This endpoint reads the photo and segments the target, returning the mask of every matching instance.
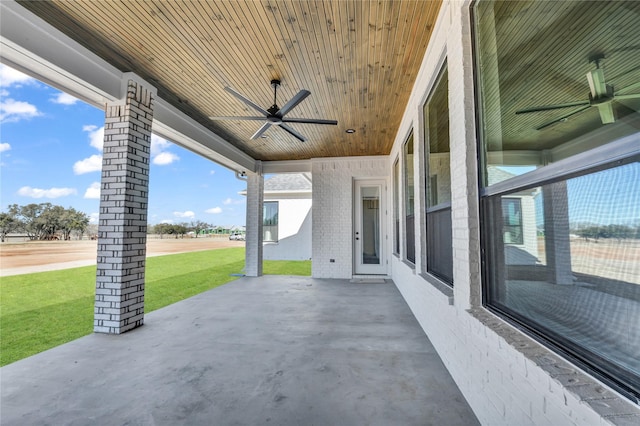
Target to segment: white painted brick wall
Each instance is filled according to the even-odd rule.
[[[247,179],[247,195],[246,218],[245,269],[245,275],[253,277],[261,276],[263,272],[263,267],[262,263],[263,257],[263,209],[264,187],[264,176],[260,173],[249,173]]]
[[[296,198],[282,199],[270,198],[269,201],[278,201],[278,243],[272,243],[266,242],[263,246],[263,260],[309,260],[312,256],[312,250],[311,246],[312,238],[312,216],[311,212],[312,204],[311,193],[307,198]]]
[[[106,109],[99,221],[95,303],[94,310],[94,331],[115,334],[119,334],[143,324],[144,316],[144,289],[149,168],[151,128],[154,92],[129,79],[125,103],[108,105]]]
[[[446,56],[449,72],[449,93],[450,115],[454,265],[454,304],[450,306],[448,297],[421,277],[397,257],[392,256],[391,276],[482,424],[496,425],[577,425],[640,424],[640,409],[593,378],[540,345],[481,307],[481,293],[475,121],[469,7],[469,1],[445,1],[420,72],[387,165],[389,171],[409,131],[421,122],[422,106]],[[417,159],[415,181],[420,182],[423,175],[418,167],[422,162]],[[417,241],[422,241],[422,224],[417,224]],[[417,192],[416,203],[423,203],[423,197]],[[415,129],[416,134],[423,140],[421,129]],[[314,272],[325,267],[322,263]]]
[[[386,179],[390,172],[387,157],[357,157],[348,159],[344,158],[316,159],[312,161],[313,186],[312,227],[313,231],[312,252],[312,276],[318,278],[351,278],[353,274],[353,180],[360,178],[382,178]],[[385,241],[389,254],[391,249],[391,237]],[[387,209],[390,213],[390,205],[387,199]],[[389,221],[386,229],[391,229]]]

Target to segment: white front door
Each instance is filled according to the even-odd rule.
[[[385,229],[384,225],[385,209],[385,180],[361,180],[355,181],[354,190],[354,269],[354,274],[387,275],[385,245]]]

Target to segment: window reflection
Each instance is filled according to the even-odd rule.
[[[520,175],[532,169],[555,162],[637,132],[640,125],[640,46],[640,1],[591,2],[583,1],[504,1],[479,1],[474,9],[477,37],[476,44],[479,79],[484,166],[483,183],[491,186],[508,176],[491,176],[491,167],[512,166],[511,175]]]
[[[635,163],[518,192],[491,197],[491,230],[487,234],[504,237],[489,240],[494,260],[490,301],[517,315],[521,316],[551,334],[587,350],[636,375],[640,375],[640,262],[640,163]],[[502,229],[501,235],[493,230]]]

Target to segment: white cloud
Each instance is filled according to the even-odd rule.
[[[240,204],[244,203],[245,200],[243,199],[236,199],[228,198],[223,201],[224,206],[225,205]]]
[[[180,159],[178,155],[177,155],[166,150],[171,147],[173,143],[154,134],[151,135],[150,155],[152,158],[152,163],[156,165],[168,165]]]
[[[98,224],[99,222],[99,213],[95,212],[88,215],[90,216],[89,221],[90,224]]]
[[[83,131],[88,132],[89,140],[91,146],[101,151],[103,150],[104,134],[104,126],[100,127],[93,125],[85,125],[82,129]]]
[[[73,96],[63,92],[61,92],[51,99],[53,103],[65,105],[72,105],[79,101],[78,100],[78,99]]]
[[[41,115],[36,106],[26,102],[19,101],[9,98],[5,98],[0,104],[0,122],[15,122],[24,119],[29,119]]]
[[[83,160],[77,161],[73,166],[74,174],[78,175],[98,171],[100,171],[102,167],[102,155],[93,155]]]
[[[0,87],[7,87],[31,83],[35,83],[36,80],[14,69],[4,65],[0,65]]]
[[[156,155],[153,159],[153,164],[160,165],[167,165],[172,163],[175,161],[179,160],[179,158],[176,154],[169,152],[161,152],[160,154]]]
[[[222,208],[218,207],[214,207],[214,208],[207,209],[205,212],[207,213],[214,214],[218,214],[222,213]]]
[[[187,211],[183,212],[173,212],[174,216],[181,218],[191,218],[195,217],[195,213],[192,211]]]
[[[24,186],[18,190],[18,195],[33,198],[48,198],[53,199],[66,196],[77,194],[77,190],[73,188],[53,188],[47,189],[33,188],[28,186]]]
[[[100,182],[93,182],[86,190],[84,196],[85,199],[99,199],[100,197]]]
[[[12,148],[11,147],[9,143],[0,143],[0,153],[3,152],[8,151]]]
[[[160,137],[152,133],[151,138],[150,152],[151,156],[155,156],[163,152],[172,145],[172,143],[163,138]]]
[[[211,170],[210,173],[212,175],[213,175],[217,172],[215,170]]]
[[[173,220],[169,219],[164,219],[166,220],[163,220],[159,223],[168,224],[172,224],[174,223]]]

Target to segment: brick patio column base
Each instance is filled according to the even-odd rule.
[[[133,80],[128,80],[125,103],[107,105],[105,123],[98,236],[97,268],[94,316],[94,332],[114,334],[119,334],[142,325],[144,318],[144,296],[150,145],[154,98],[155,93]]]

